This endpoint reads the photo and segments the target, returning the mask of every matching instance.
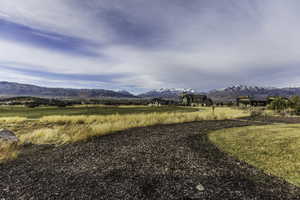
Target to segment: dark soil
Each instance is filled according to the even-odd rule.
[[[220,151],[208,140],[207,133],[213,130],[230,127],[244,126],[257,123],[252,121],[225,120],[227,121],[208,121],[171,125],[163,125],[151,127],[131,129],[102,137],[96,137],[84,142],[57,147],[49,146],[34,146],[28,147],[20,158],[12,162],[0,165],[0,199],[86,199],[101,199],[105,200],[114,199],[153,199],[157,200],[162,199],[250,199],[300,199],[300,189],[278,178],[267,175],[257,169],[235,159]],[[201,192],[195,188],[200,184],[206,189]]]

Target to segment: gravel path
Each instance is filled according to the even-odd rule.
[[[208,141],[207,132],[214,130],[229,127],[245,126],[256,122],[238,121],[213,121],[197,122],[173,125],[162,125],[151,127],[132,129],[101,137],[96,137],[88,141],[59,147],[45,146],[37,146],[29,147],[19,159],[9,163],[0,165],[0,200],[17,199],[101,199],[105,200],[114,199],[153,199],[157,200],[162,199],[274,199],[300,199],[300,189],[293,186],[277,178],[266,175],[260,171],[244,163],[238,161],[221,152],[212,144]]]

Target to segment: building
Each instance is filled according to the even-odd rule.
[[[205,106],[209,106],[213,105],[213,101],[205,95],[197,94],[189,94],[183,93],[181,96],[181,101],[183,105],[188,106],[198,106],[200,105]]]

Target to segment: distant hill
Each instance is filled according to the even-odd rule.
[[[161,88],[163,89],[156,90],[152,90],[148,92],[138,95],[139,97],[144,98],[156,98],[173,99],[178,99],[179,95],[184,92],[190,93],[194,93],[196,92],[192,89],[178,89],[172,88],[174,89],[169,89]]]
[[[262,98],[270,96],[280,96],[289,97],[295,95],[300,95],[300,88],[281,88],[267,87],[249,86],[239,85],[237,86],[227,87],[227,88],[219,90],[214,90],[210,91],[207,95],[212,99],[215,101],[235,101],[238,96],[251,96],[253,97]]]
[[[136,96],[124,91],[118,92],[110,90],[98,89],[79,89],[57,88],[49,88],[26,84],[22,84],[10,82],[0,82],[0,96],[4,97],[9,96],[27,96],[44,97],[71,98],[136,98]]]

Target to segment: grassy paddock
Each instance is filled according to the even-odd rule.
[[[122,115],[92,116],[50,116],[41,118],[39,122],[47,124],[57,124],[57,127],[44,129],[39,129],[30,133],[21,136],[21,141],[30,141],[37,144],[43,144],[47,143],[56,144],[61,144],[75,142],[86,139],[92,136],[104,135],[110,133],[117,131],[129,129],[129,128],[149,126],[159,124],[167,124],[188,122],[204,120],[220,120],[247,116],[248,114],[240,110],[236,110],[228,108],[218,108],[214,113],[209,109],[206,108],[202,111],[187,113],[180,112],[166,113],[133,114]]]
[[[227,152],[235,157],[263,170],[265,173],[274,175],[283,178],[289,182],[300,187],[300,124],[275,124],[277,125],[259,126],[254,126],[237,128],[225,129],[214,132],[209,135],[210,140],[216,144],[221,149]]]
[[[89,115],[69,116],[45,116],[38,120],[26,122],[16,123],[16,125],[20,131],[16,130],[16,132],[20,139],[20,145],[29,142],[35,144],[54,144],[58,145],[85,140],[93,136],[99,136],[131,128],[148,126],[160,124],[167,124],[188,122],[206,120],[219,120],[236,118],[248,116],[249,113],[241,110],[223,107],[225,108],[216,108],[214,114],[210,108],[201,108],[201,111],[193,112],[175,112],[153,113],[127,114],[119,115],[121,114],[107,115],[95,115],[87,116]],[[24,130],[28,130],[25,134]]]

